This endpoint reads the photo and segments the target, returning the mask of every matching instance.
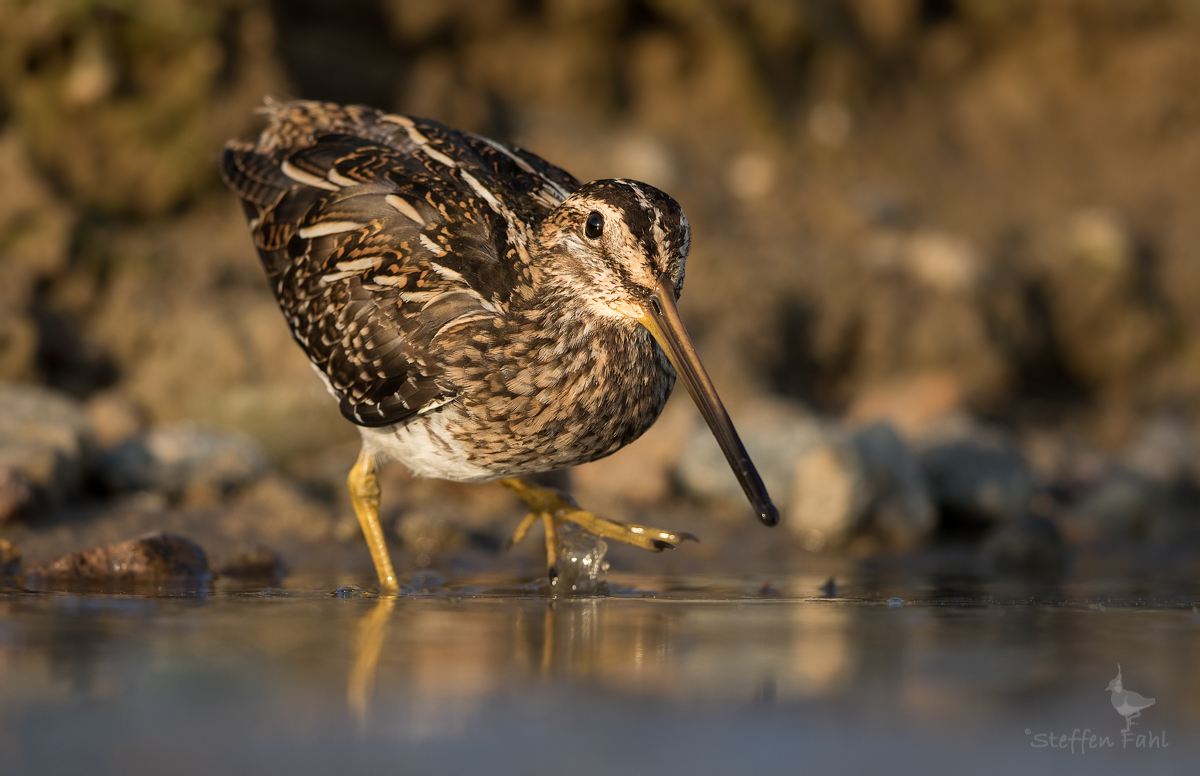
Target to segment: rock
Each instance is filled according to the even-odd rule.
[[[154,533],[129,541],[67,555],[47,563],[37,564],[28,569],[27,576],[60,580],[98,581],[103,580],[144,581],[207,576],[209,569],[207,558],[202,548],[187,538],[163,533]]]
[[[77,492],[86,469],[86,458],[91,445],[92,431],[86,414],[80,404],[68,396],[52,389],[30,385],[0,382],[0,472],[8,471],[5,477],[10,500],[21,501],[21,506],[40,504],[51,508],[59,506]],[[22,496],[22,487],[29,487],[30,496]]]
[[[808,549],[816,551],[828,545],[840,546],[856,535],[869,534],[889,549],[906,550],[918,545],[930,535],[936,523],[936,512],[916,461],[893,428],[885,423],[877,423],[855,433],[831,435],[826,441],[802,454],[797,461],[786,513],[788,527]]]
[[[0,539],[0,577],[7,576],[13,576],[20,573],[21,559],[21,553],[19,548],[9,540],[5,539]]]
[[[778,507],[783,511],[794,479],[796,462],[803,454],[825,442],[830,433],[822,422],[810,415],[798,404],[775,399],[759,401],[736,414],[735,423],[741,439]],[[695,497],[733,502],[745,501],[745,496],[734,474],[706,424],[697,418],[687,441],[685,450],[675,467],[675,473],[684,491]]]
[[[253,439],[237,433],[198,428],[189,422],[159,427],[110,449],[98,458],[99,475],[106,485],[116,491],[152,490],[174,495],[189,494],[200,497],[207,493],[220,497],[259,478],[269,470],[269,464],[260,446]]]
[[[983,559],[994,571],[1024,573],[1051,572],[1062,570],[1066,560],[1066,549],[1060,533],[1052,521],[1044,517],[1027,513],[1003,524],[988,536],[981,549]]]
[[[920,464],[934,500],[941,511],[944,524],[948,521],[977,526],[993,525],[1024,515],[1029,509],[1037,488],[1030,468],[1015,448],[1003,440],[970,437],[934,445],[921,453]]]
[[[1190,425],[1183,418],[1167,415],[1160,415],[1146,420],[1135,433],[1131,442],[1126,446],[1121,457],[1124,464],[1130,471],[1159,483],[1169,484],[1195,475],[1200,456],[1200,443]]]
[[[852,438],[860,459],[870,499],[869,516],[873,533],[879,537],[887,547],[894,549],[911,549],[925,540],[936,527],[937,513],[928,487],[916,459],[892,426],[886,423],[875,423],[857,432]]]
[[[218,576],[245,579],[279,580],[285,575],[287,570],[279,553],[265,546],[255,546],[241,549],[232,557],[216,566],[215,571]]]
[[[788,529],[800,539],[804,547],[811,551],[818,551],[830,544],[840,544],[860,528],[868,499],[866,476],[856,450],[849,438],[834,436],[803,452],[795,463],[785,514]]]
[[[1123,541],[1145,539],[1151,534],[1156,517],[1166,506],[1167,494],[1163,486],[1133,471],[1119,467],[1111,470],[1082,495],[1071,510],[1086,538]]]

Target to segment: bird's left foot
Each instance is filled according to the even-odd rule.
[[[509,542],[509,546],[519,543],[538,520],[542,520],[546,530],[546,546],[551,579],[555,577],[560,546],[559,527],[566,522],[572,522],[592,534],[656,552],[674,548],[684,540],[700,541],[690,533],[678,533],[640,525],[627,524],[601,517],[581,509],[569,496],[553,489],[533,485],[517,478],[507,478],[499,481],[529,505],[530,511],[518,526]]]

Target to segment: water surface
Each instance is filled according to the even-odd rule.
[[[823,577],[791,576],[770,583],[741,578],[629,578],[612,581],[612,596],[549,600],[514,582],[468,577],[442,585],[436,577],[417,581],[429,591],[391,600],[330,594],[351,579],[294,578],[279,587],[162,588],[157,595],[6,589],[0,593],[0,773],[191,773],[320,774],[376,773],[667,774],[734,773],[1194,773],[1200,717],[1200,590],[1184,585],[1091,582],[1043,585],[842,579],[838,598],[822,598]],[[1105,690],[1120,662],[1125,687],[1157,699],[1121,738],[1125,723]]]

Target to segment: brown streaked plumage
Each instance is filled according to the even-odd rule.
[[[633,441],[652,424],[662,410],[679,370],[765,524],[779,519],[691,346],[673,305],[682,285],[689,240],[688,222],[674,199],[647,184],[618,179],[581,184],[569,174],[522,149],[422,120],[356,106],[295,102],[268,105],[269,125],[255,141],[230,141],[221,162],[224,179],[243,201],[256,247],[294,336],[363,438],[363,452],[350,477],[351,492],[385,589],[396,587],[377,517],[376,460],[400,460],[417,475],[471,482],[510,478],[596,460]],[[584,512],[560,495],[511,479],[504,481],[534,510],[517,531],[518,540],[539,517],[545,522],[552,580],[559,523],[568,519],[602,535],[654,550],[670,547],[688,535],[614,523]]]

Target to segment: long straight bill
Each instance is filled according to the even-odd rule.
[[[749,457],[720,399],[699,358],[678,314],[673,286],[664,278],[657,284],[654,296],[646,306],[645,313],[639,321],[652,335],[665,352],[711,430],[762,523],[772,527],[779,522],[779,512],[772,502],[759,474]]]

